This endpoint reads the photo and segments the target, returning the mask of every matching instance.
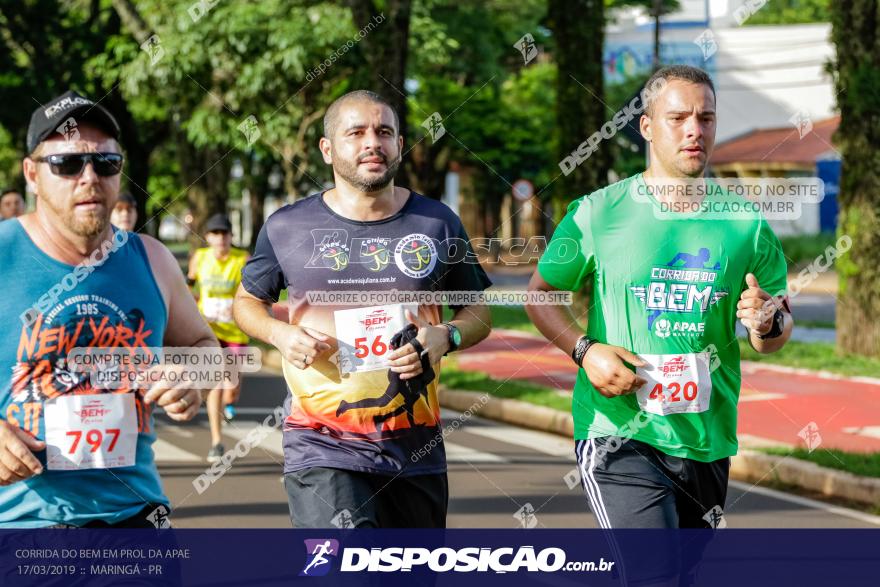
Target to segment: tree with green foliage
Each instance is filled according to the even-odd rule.
[[[767,2],[744,22],[744,26],[755,25],[784,25],[829,22],[831,18],[831,0],[772,0]]]
[[[836,55],[831,67],[841,118],[835,141],[843,157],[840,183],[838,233],[852,238],[852,247],[836,264],[840,281],[836,320],[838,343],[841,351],[873,356],[880,354],[880,275],[880,155],[877,147],[880,143],[880,36],[880,7],[877,0],[838,0],[831,5],[832,40],[836,48]]]
[[[110,79],[110,62],[101,60],[102,56],[136,51],[137,47],[119,36],[120,21],[107,2],[62,2],[55,0],[24,0],[0,5],[0,67],[4,73],[0,80],[0,98],[5,106],[0,112],[0,124],[8,133],[7,153],[14,152],[19,159],[26,155],[24,151],[25,136],[31,113],[37,106],[69,89],[75,89],[100,102],[113,113],[120,125],[127,160],[123,186],[132,192],[138,202],[139,218],[141,224],[145,218],[146,185],[150,174],[150,157],[156,145],[161,144],[167,135],[167,127],[140,124],[126,99]],[[93,75],[96,70],[109,75]]]

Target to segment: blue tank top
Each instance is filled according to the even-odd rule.
[[[45,441],[45,407],[64,394],[110,393],[91,386],[89,376],[67,369],[66,358],[70,348],[87,346],[118,347],[162,346],[167,317],[165,304],[149,264],[144,244],[136,234],[116,230],[113,239],[92,256],[96,263],[90,267],[68,265],[51,258],[36,246],[17,219],[0,223],[0,365],[0,418],[17,425]],[[156,437],[150,408],[141,402],[142,393],[115,389],[113,393],[129,392],[135,395],[138,430],[134,465],[103,469],[51,470],[46,467],[46,450],[35,453],[43,465],[43,474],[0,488],[0,527],[41,527],[60,523],[82,525],[98,519],[112,524],[136,515],[150,503],[169,505],[161,486],[151,446]]]

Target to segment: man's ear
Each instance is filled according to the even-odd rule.
[[[402,135],[400,136],[399,137],[399,151],[402,155],[403,151],[404,142],[404,138]]]
[[[319,141],[319,148],[322,154],[323,159],[326,164],[332,164],[331,143],[326,137],[321,137]]]
[[[651,126],[652,122],[650,117],[645,114],[642,114],[639,121],[640,127],[640,132],[642,136],[647,142],[651,142],[652,138],[652,133]]]
[[[23,173],[28,187],[34,194],[38,193],[36,187],[37,166],[37,162],[27,156],[23,161],[22,167]]]

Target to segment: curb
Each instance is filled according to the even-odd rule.
[[[757,482],[771,480],[793,485],[830,497],[839,498],[875,506],[880,504],[880,479],[860,476],[843,471],[822,467],[814,463],[790,457],[771,455],[748,449],[744,449],[731,459],[731,475],[750,482]]]
[[[753,482],[772,480],[792,485],[827,496],[872,505],[880,504],[880,479],[859,476],[846,472],[819,466],[813,463],[789,457],[771,455],[748,449],[742,449],[731,460],[730,476],[738,479]],[[447,389],[441,385],[440,406],[462,412],[469,410],[487,418],[572,438],[574,426],[571,414],[517,400],[493,397],[483,393]]]
[[[731,460],[730,476],[737,479],[752,482],[771,480],[796,486],[826,496],[872,505],[880,504],[880,479],[859,476],[846,472],[819,466],[813,463],[789,457],[770,455],[749,449],[742,449]],[[440,385],[440,403],[442,407],[461,412],[477,413],[482,417],[570,438],[574,436],[573,418],[570,413],[517,400],[495,397],[486,393],[448,389]],[[275,349],[263,353],[263,365],[277,370],[281,370],[281,354]]]
[[[442,407],[462,412],[477,412],[483,417],[529,428],[556,433],[573,439],[574,428],[572,415],[566,412],[517,400],[498,398],[487,393],[468,391],[450,390],[440,385],[440,403]]]

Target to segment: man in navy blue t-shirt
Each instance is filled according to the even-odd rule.
[[[245,267],[233,314],[242,331],[277,347],[283,356],[284,375],[290,391],[284,428],[284,474],[293,525],[300,527],[445,527],[448,493],[437,390],[440,359],[447,353],[476,344],[490,333],[490,311],[466,296],[449,304],[455,315],[443,324],[436,292],[481,292],[491,284],[471,249],[460,219],[444,204],[394,185],[393,179],[401,160],[403,144],[395,111],[383,98],[371,92],[355,91],[336,100],[326,112],[320,148],[325,162],[333,167],[335,187],[280,209],[267,220],[259,235],[254,255]],[[289,322],[274,319],[270,307],[288,289]],[[391,338],[406,333],[396,350]]]

